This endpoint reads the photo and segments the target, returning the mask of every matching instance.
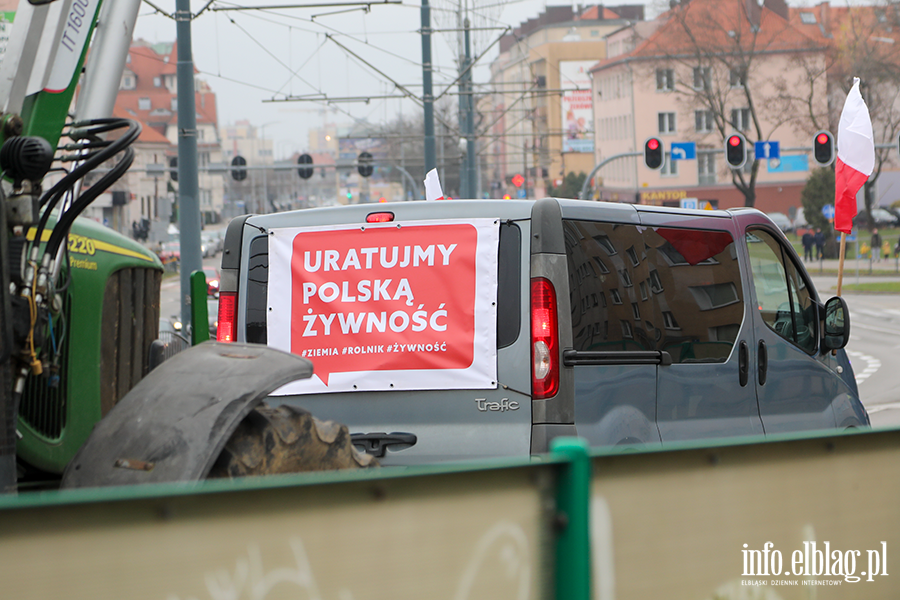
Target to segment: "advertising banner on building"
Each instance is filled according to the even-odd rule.
[[[314,377],[280,388],[279,395],[360,390],[483,389],[496,387],[496,306],[499,223],[491,218],[462,221],[453,220],[275,229],[270,234],[267,333],[270,346],[308,358],[314,365]]]
[[[562,152],[575,152],[594,153],[594,130],[591,89],[593,84],[589,75],[589,70],[597,61],[560,61],[559,65],[560,75],[560,89],[569,91],[564,91],[561,100],[561,108],[563,135]]]

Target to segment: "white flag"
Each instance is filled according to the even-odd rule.
[[[438,174],[436,169],[431,169],[426,175],[424,182],[426,194],[426,201],[439,200],[444,198]]]

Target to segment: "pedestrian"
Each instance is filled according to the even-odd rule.
[[[882,239],[877,228],[873,228],[872,233],[870,244],[871,248],[873,262],[880,262],[881,257],[881,253]]]
[[[813,247],[815,242],[813,233],[807,229],[803,234],[801,240],[804,252],[804,260],[808,262],[813,260]]]
[[[814,236],[814,241],[816,248],[816,259],[820,260],[824,259],[824,254],[825,238],[824,234],[820,228],[816,228]]]

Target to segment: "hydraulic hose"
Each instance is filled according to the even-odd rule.
[[[89,153],[82,163],[65,176],[44,194],[40,202],[44,210],[35,233],[34,244],[38,245],[51,213],[60,199],[77,181],[131,144],[140,135],[141,127],[138,122],[128,119],[98,119],[70,124],[72,128],[87,128],[80,131],[80,139],[88,139],[95,138],[100,134],[127,126],[125,133],[115,140],[103,143],[107,145],[100,150]],[[105,176],[101,180],[106,186],[91,197],[91,201],[116,181],[125,171],[121,171],[115,179],[110,180]],[[75,204],[81,206],[76,216],[87,207],[76,200]],[[118,171],[115,166],[110,172]],[[71,212],[75,205],[65,212]],[[59,229],[59,222],[54,230]],[[101,183],[98,182],[92,189]]]

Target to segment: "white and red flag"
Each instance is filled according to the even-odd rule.
[[[857,213],[857,193],[874,170],[875,158],[874,135],[868,110],[859,90],[859,78],[854,78],[853,85],[847,97],[841,114],[837,139],[837,156],[835,165],[835,230],[849,234],[852,229],[852,221]]]
[[[424,182],[426,193],[426,201],[442,200],[444,197],[437,170],[432,168],[426,175]]]

